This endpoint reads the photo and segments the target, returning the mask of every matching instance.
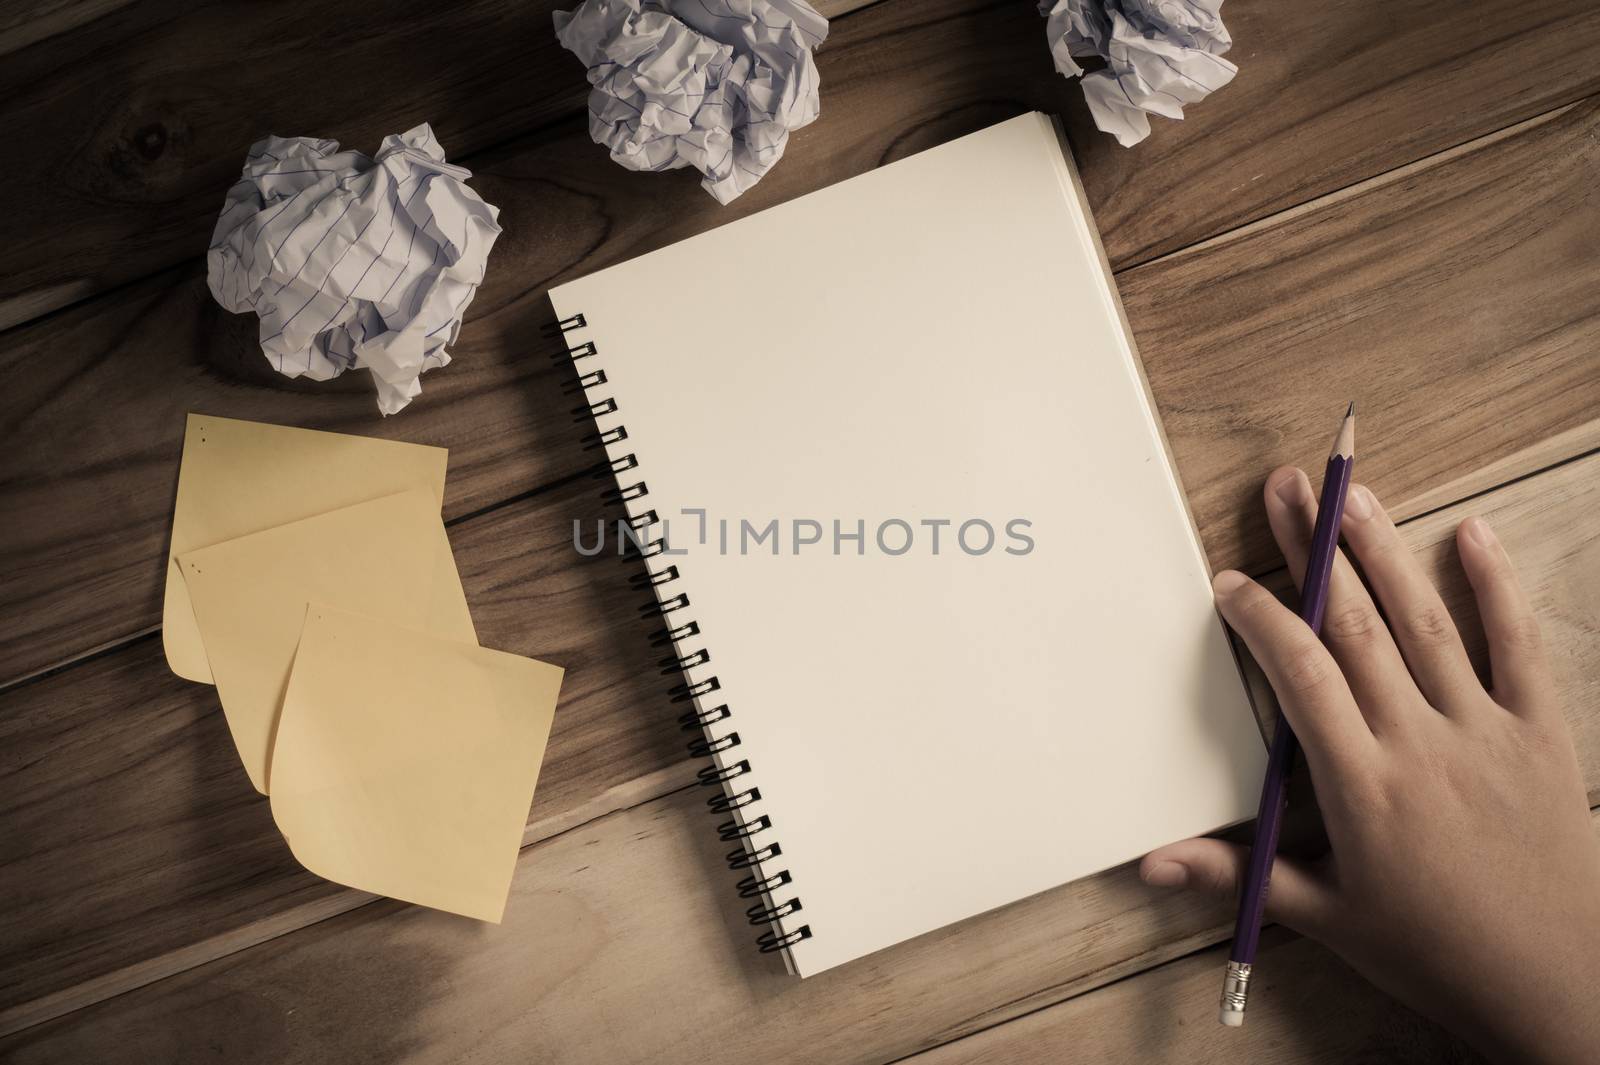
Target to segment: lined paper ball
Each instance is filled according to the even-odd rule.
[[[704,175],[703,188],[726,205],[756,183],[781,158],[790,132],[811,123],[819,114],[819,78],[811,51],[825,39],[828,21],[802,0],[586,0],[575,9],[553,15],[559,41],[585,64],[592,89],[588,103],[591,137],[610,150],[611,158],[631,170],[655,171],[692,167]]]
[[[356,367],[370,370],[377,387],[379,410],[386,415],[399,411],[421,392],[420,374],[447,364],[465,312],[483,278],[490,249],[499,233],[498,212],[465,184],[471,172],[446,162],[444,151],[426,124],[386,139],[375,158],[340,149],[336,140],[270,137],[252,146],[239,180],[230,188],[207,253],[208,287],[219,304],[231,312],[258,314],[262,352],[274,369],[286,376],[328,380]]]

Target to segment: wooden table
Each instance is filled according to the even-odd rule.
[[[1333,397],[1361,401],[1363,470],[1430,563],[1469,630],[1476,621],[1447,539],[1461,516],[1486,513],[1510,545],[1547,626],[1591,793],[1600,802],[1600,13],[1591,0],[1418,0],[1228,0],[1238,80],[1131,151],[1092,131],[1078,89],[1052,74],[1040,20],[1027,0],[836,0],[821,63],[824,111],[767,179],[729,208],[717,207],[689,174],[637,175],[610,164],[585,133],[581,69],[553,43],[547,0],[423,2],[25,0],[0,16],[0,125],[9,148],[0,221],[4,633],[0,665],[0,1059],[10,1062],[1003,1062],[1456,1061],[1450,1039],[1371,990],[1316,944],[1270,931],[1250,1026],[1228,1033],[1212,1023],[1228,907],[1145,890],[1126,867],[1067,886],[800,983],[753,951],[681,742],[614,567],[575,556],[569,522],[592,513],[594,486],[541,339],[546,287],[847,177],[1029,108],[1062,111],[1212,563],[1282,578],[1256,501],[1260,476],[1278,462],[1321,463]],[[348,891],[297,867],[236,759],[213,692],[166,671],[158,631],[166,534],[187,410],[422,441],[451,448],[446,519],[483,643],[561,663],[569,670],[504,925],[492,927]],[[268,132],[330,136],[359,149],[426,119],[506,225],[450,365],[403,415],[380,421],[364,376],[312,388],[282,382],[262,363],[251,320],[225,315],[207,297],[201,253],[248,143]]]

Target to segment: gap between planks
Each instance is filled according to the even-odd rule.
[[[0,1012],[0,1038],[19,1032],[298,931],[378,901],[381,897],[349,889],[327,898],[281,912],[273,917],[100,976]],[[679,762],[613,787],[570,811],[526,826],[522,849],[546,842],[591,823],[698,787],[695,783],[683,784],[685,762]],[[1125,959],[1105,971],[1107,979],[1095,984],[1096,973],[1074,981],[1064,993],[1017,1016],[1032,1014],[1215,946],[1228,929],[1220,925],[1174,943],[1162,944],[1160,950]],[[1598,447],[1528,473],[1509,478],[1493,488],[1469,494],[1449,505],[1456,505],[1588,459],[1600,452]],[[1435,514],[1446,507],[1435,507],[1400,521],[1401,527]],[[977,1030],[984,1031],[1018,1019],[1010,1017]],[[1152,958],[1155,964],[1139,965]]]
[[[0,1013],[0,1034],[10,1034],[273,939],[365,905],[376,897],[352,892],[284,913],[266,922],[153,959]],[[1402,181],[1556,119],[1582,102],[1577,100],[1245,224],[1141,262],[1130,263],[1117,271],[1118,276],[1163,262],[1221,246],[1380,187]],[[610,814],[662,798],[680,789],[668,785],[676,773],[670,768],[640,777],[606,792],[562,817],[528,826],[524,836],[524,847],[546,840]],[[1532,472],[1464,489],[1464,494],[1451,495],[1449,486],[1419,500],[1421,509],[1404,517],[1403,524],[1592,455],[1592,450],[1555,458]],[[64,671],[154,635],[160,627],[149,627],[0,686],[0,693]],[[583,471],[483,506],[451,520],[452,527],[589,475]],[[570,120],[569,116],[463,155],[463,161],[477,159]],[[833,18],[867,7],[882,0],[843,1],[822,6]],[[1067,994],[1061,1002],[1097,988],[1088,988]],[[1210,941],[1190,949],[1190,954],[1209,948]],[[46,318],[68,308],[59,308],[40,317]],[[1105,986],[1128,978],[1124,976],[1109,981]]]
[[[351,892],[213,940],[164,955],[19,1006],[0,1015],[0,1031],[16,1031],[272,939],[364,905],[370,898]],[[1348,187],[1171,253],[1192,254],[1201,247],[1214,247],[1371,188],[1404,179],[1554,119],[1578,105],[1568,104]],[[612,812],[658,798],[674,789],[667,786],[668,770],[642,777],[605,793],[560,820],[530,826],[525,842],[539,842]],[[1541,452],[1542,461],[1535,473],[1512,477],[1490,478],[1447,486],[1418,500],[1418,513],[1402,515],[1404,522],[1572,462],[1594,451],[1562,455],[1563,442],[1551,440],[1552,447]],[[451,521],[455,525],[587,475],[581,472],[485,506]],[[41,672],[57,673],[158,632],[152,627],[130,638],[114,642]],[[1135,264],[1118,272],[1126,273],[1147,264]]]
[[[1272,227],[1290,222],[1302,216],[1409,178],[1489,147],[1496,143],[1553,121],[1592,98],[1586,96],[1375,175],[1281,210],[1272,214],[1142,261],[1127,264],[1116,271],[1118,276],[1190,256],[1243,239]]]
[[[1190,937],[1187,942],[1198,945],[1144,968],[1118,976],[1098,985],[1066,994],[1059,999],[1036,1006],[992,1024],[980,1027],[940,1043],[884,1061],[881,1065],[913,1065],[917,1062],[932,1060],[936,1055],[940,1061],[965,1043],[971,1046],[988,1034],[1001,1032],[1008,1026],[1061,1007],[1076,999],[1108,991],[1120,985],[1163,971],[1185,965],[1225,943],[1231,931],[1231,924],[1221,925]],[[1279,929],[1278,946],[1307,938],[1282,925],[1270,924],[1265,927]],[[1591,823],[1600,832],[1600,805],[1590,807]],[[1221,958],[1215,963],[1220,973]],[[1198,1023],[1205,1024],[1209,1018],[1202,1018]]]
[[[1125,265],[1114,272],[1118,278],[1155,265],[1216,248],[1389,184],[1402,181],[1552,121],[1582,104],[1587,96],[1312,199],[1153,258]],[[145,627],[0,683],[0,696],[117,651],[159,632],[159,626]],[[1512,483],[1517,479],[1496,480],[1491,469],[1477,472],[1491,475],[1485,480],[1469,480],[1443,485],[1413,501],[1413,507],[1396,512],[1397,519],[1409,521]],[[548,482],[485,505],[447,521],[450,528],[515,503],[551,491],[593,472],[592,468]],[[1567,450],[1567,440],[1558,436],[1535,444],[1537,467],[1523,476],[1533,476],[1580,456]],[[463,155],[462,163],[482,159],[519,141],[536,136],[570,120],[570,115]],[[835,19],[885,0],[838,0],[833,4],[819,5]],[[179,264],[97,293],[89,299],[98,299],[162,273],[187,268]],[[67,311],[85,301],[78,301],[7,329],[30,325]]]
[[[30,28],[31,23],[17,23],[9,27],[0,27],[0,56],[48,40],[129,5],[132,0],[92,0],[75,11],[53,13],[32,21],[46,27],[37,33]],[[84,288],[85,282],[67,282],[62,286],[69,290],[76,284],[82,291],[62,302],[0,326],[0,335],[42,322],[170,271],[182,270],[194,266],[191,259],[163,266],[136,277],[101,288]],[[454,163],[475,167],[517,142],[538,137],[572,120],[583,112],[581,108],[568,114],[545,121],[462,154]],[[882,0],[814,0],[813,5],[830,23],[886,1]]]
[[[134,991],[167,978],[316,925],[374,902],[384,901],[384,897],[348,888],[335,895],[277,913],[269,918],[105,974],[0,1012],[0,1039],[30,1028]],[[678,763],[619,784],[562,814],[526,825],[519,852],[611,816],[699,787],[698,782],[683,783],[683,763]]]
[[[110,655],[159,634],[162,627],[158,624],[149,626],[90,648],[34,671],[0,683],[0,698],[14,691],[65,672],[70,669]],[[448,529],[542,495],[554,492],[571,484],[594,476],[605,466],[603,462],[492,502],[444,521],[444,526]]]

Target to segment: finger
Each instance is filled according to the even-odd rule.
[[[1506,708],[1519,713],[1554,712],[1553,685],[1537,620],[1507,554],[1486,521],[1474,517],[1462,523],[1457,534],[1458,548],[1465,571],[1474,591],[1488,646],[1495,699]]]
[[[1393,639],[1366,588],[1342,551],[1336,551],[1320,635],[1344,674],[1362,714],[1376,734],[1397,723],[1408,708],[1423,702]],[[1281,467],[1268,477],[1264,492],[1270,527],[1299,589],[1302,583],[1319,506],[1307,476],[1295,467]]]
[[[1468,704],[1466,696],[1479,687],[1457,629],[1440,596],[1374,495],[1364,486],[1351,484],[1348,491],[1342,524],[1345,537],[1377,595],[1404,659],[1424,696],[1438,709],[1447,714]]]
[[[1245,873],[1249,850],[1244,847],[1209,838],[1196,838],[1165,846],[1144,857],[1138,871],[1143,882],[1158,887],[1184,887],[1219,896],[1236,898]],[[1311,869],[1299,861],[1280,855],[1275,858],[1269,881],[1265,910],[1266,918],[1318,939],[1327,930],[1334,907],[1334,890]]]
[[[1330,769],[1346,769],[1367,760],[1375,742],[1333,658],[1307,625],[1261,586],[1238,571],[1222,571],[1213,581],[1221,614],[1245,642],[1254,658],[1261,666],[1276,693],[1285,716],[1303,746],[1315,777]]]

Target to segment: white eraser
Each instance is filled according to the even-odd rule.
[[[1232,1010],[1225,1008],[1219,1009],[1219,1020],[1222,1025],[1230,1027],[1242,1027],[1244,1019],[1244,1012]]]

